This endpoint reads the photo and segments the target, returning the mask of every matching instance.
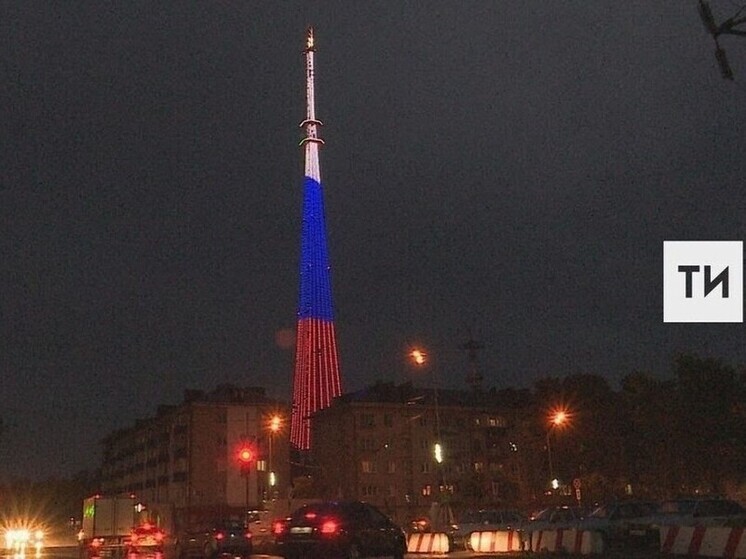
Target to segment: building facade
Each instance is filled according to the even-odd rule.
[[[319,492],[325,497],[362,499],[375,504],[401,523],[430,512],[434,504],[447,505],[454,511],[474,507],[514,505],[527,497],[528,489],[523,465],[525,461],[519,444],[520,414],[514,406],[501,400],[499,393],[446,390],[418,389],[410,385],[379,384],[355,393],[347,394],[335,400],[332,406],[316,413],[312,420],[314,446],[312,453],[317,470]],[[434,449],[436,441],[441,443],[439,462]]]
[[[144,503],[167,503],[176,508],[217,505],[257,507],[267,500],[285,495],[291,482],[288,449],[288,406],[267,398],[263,388],[242,388],[226,385],[208,393],[186,390],[183,403],[173,406],[160,406],[155,417],[139,420],[131,427],[114,432],[104,439],[101,478],[101,493],[109,495],[131,493]],[[252,448],[252,464],[242,470],[238,455],[242,448]]]

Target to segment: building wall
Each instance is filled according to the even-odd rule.
[[[288,447],[289,409],[287,405],[252,396],[241,402],[241,398],[232,397],[230,401],[212,401],[208,398],[161,409],[155,417],[138,421],[134,426],[110,434],[104,441],[101,492],[107,494],[134,493],[142,503],[167,503],[177,508],[201,505],[262,506],[266,501],[284,496],[290,481],[290,471]],[[256,460],[249,469],[247,500],[247,478],[242,476],[237,457],[238,449],[247,441],[255,450]],[[269,436],[269,419],[275,413],[285,418],[280,432]],[[269,455],[270,437],[272,441],[273,464],[278,484],[273,488],[269,488]]]
[[[517,500],[525,489],[522,479],[517,443],[510,441],[516,432],[511,419],[501,409],[447,404],[437,406],[433,403],[379,402],[345,402],[338,400],[331,407],[316,414],[313,419],[313,458],[319,469],[319,486],[325,497],[341,497],[365,500],[378,506],[402,524],[421,514],[427,514],[435,504],[448,504],[455,510],[475,506],[505,506]],[[433,453],[439,430],[444,456],[442,464],[437,464]]]

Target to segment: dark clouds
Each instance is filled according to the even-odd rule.
[[[744,93],[746,42],[725,40],[737,81],[722,82],[693,2],[546,2],[258,3],[153,3],[56,5],[12,1],[3,5],[1,214],[2,382],[0,415],[9,423],[0,474],[54,475],[96,463],[96,442],[110,430],[152,413],[158,403],[177,402],[186,387],[210,387],[224,381],[264,385],[279,396],[288,397],[293,353],[276,345],[278,331],[293,327],[297,295],[302,163],[297,125],[304,115],[302,44],[306,25],[318,28],[318,114],[325,123],[322,163],[344,383],[352,389],[379,378],[409,379],[402,355],[404,345],[417,339],[432,344],[440,366],[456,385],[466,374],[465,356],[455,348],[472,332],[487,345],[480,358],[488,385],[529,385],[541,375],[582,371],[602,373],[614,382],[635,367],[666,374],[671,353],[686,348],[743,363],[742,325],[663,325],[660,250],[664,239],[744,239]],[[729,16],[727,2],[714,2],[717,15]]]

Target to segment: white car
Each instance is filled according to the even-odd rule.
[[[576,528],[581,520],[587,515],[588,511],[584,508],[572,506],[550,506],[538,512],[523,524],[522,533],[522,541],[525,550],[532,550],[532,533],[537,532],[562,529],[571,529]]]
[[[458,521],[450,526],[449,536],[453,543],[455,549],[468,549],[470,536],[472,532],[489,531],[519,530],[525,521],[524,517],[515,511],[509,510],[481,509],[483,510],[467,510],[459,517]]]

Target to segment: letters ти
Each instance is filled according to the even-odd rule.
[[[705,265],[704,293],[705,298],[717,285],[722,284],[722,298],[729,298],[729,279],[728,272],[729,268],[726,266],[713,280],[711,276],[711,266]],[[686,274],[685,285],[685,294],[686,298],[693,298],[693,274],[700,271],[699,265],[680,265],[677,270]]]

